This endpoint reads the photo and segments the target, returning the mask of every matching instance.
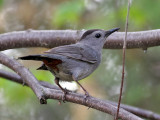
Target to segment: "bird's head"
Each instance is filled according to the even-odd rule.
[[[121,28],[115,28],[113,29],[107,30],[107,31],[99,29],[95,29],[87,30],[82,36],[79,42],[82,43],[87,44],[92,46],[96,46],[103,47],[103,46],[105,42],[107,37],[116,31],[117,31]]]

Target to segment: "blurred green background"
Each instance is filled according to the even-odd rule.
[[[127,0],[0,0],[0,32],[3,33],[14,31],[19,31],[29,29],[43,30],[54,29],[90,29],[95,28],[104,29],[108,29],[116,27],[121,27],[120,31],[124,31],[125,21],[127,10]],[[100,119],[107,120],[113,118],[110,115],[91,109],[70,103],[59,105],[57,100],[48,100],[48,105],[40,105],[36,97],[30,89],[21,85],[0,78],[0,119],[3,120],[83,120],[96,120]],[[148,49],[146,54],[142,49],[137,49],[127,50],[126,61],[126,76],[122,101],[123,103],[154,111],[155,112],[160,113],[160,73],[159,75],[160,67],[160,47],[154,47]],[[118,101],[118,97],[121,78],[122,62],[122,50],[111,50],[105,49],[103,52],[103,61],[99,68],[90,76],[84,80],[81,81],[82,85],[87,89],[92,96],[108,100]],[[158,29],[160,25],[160,12],[159,10],[160,0],[132,0],[129,22],[129,31],[136,31]],[[43,71],[38,71],[34,70],[42,63],[36,62],[20,62],[30,69],[38,79],[47,81],[54,84],[54,77],[49,72]],[[15,57],[21,56],[29,54],[41,53],[48,49],[40,48],[23,49],[9,50],[3,52],[9,55]],[[1,65],[0,65],[0,69],[8,69]],[[78,92],[82,92],[82,90],[78,90]]]

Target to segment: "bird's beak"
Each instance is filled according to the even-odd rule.
[[[108,36],[116,31],[117,31],[121,28],[113,28],[115,29],[111,29],[107,31],[106,30],[105,37],[109,37]]]

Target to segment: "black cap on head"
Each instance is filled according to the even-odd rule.
[[[91,34],[95,31],[100,30],[101,29],[90,29],[92,30],[88,30],[82,35],[81,39],[84,39],[87,35]]]
[[[90,29],[92,30],[88,30],[82,35],[81,39],[87,38],[85,37],[93,33],[94,32],[100,30],[98,31],[103,31],[100,29]],[[119,30],[121,28],[116,28],[106,31],[106,36],[108,36],[114,32]]]

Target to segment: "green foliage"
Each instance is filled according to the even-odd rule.
[[[4,89],[4,93],[7,97],[8,95],[9,104],[13,104],[17,102],[18,101],[20,102],[18,103],[26,101],[32,96],[32,97],[34,96],[35,97],[33,92],[30,90],[31,89],[27,87],[20,84],[18,84],[14,82],[9,81],[2,78],[0,78],[0,88]],[[41,80],[51,82],[49,83],[53,84],[54,78],[52,74],[46,71],[38,71],[32,70],[34,75],[35,75],[38,80]]]
[[[53,23],[54,27],[60,28],[63,27],[72,25],[76,25],[80,22],[80,18],[84,10],[84,1],[82,0],[73,0],[71,1],[67,2],[69,1],[64,2],[58,6],[58,7],[54,13],[53,18]]]
[[[0,78],[0,88],[5,90],[4,91],[5,96],[8,96],[7,100],[8,102],[8,104],[12,104],[17,102],[18,100],[19,102],[19,103],[23,101],[23,102],[27,100],[29,97],[29,96],[33,95],[33,92],[28,89],[30,88],[20,85],[22,84],[16,84],[18,83],[11,82],[7,80]]]
[[[54,80],[54,76],[49,72],[47,71],[37,70],[33,70],[34,74],[38,80],[41,80],[50,82],[52,84]]]
[[[0,0],[0,7],[3,6],[4,0]]]

